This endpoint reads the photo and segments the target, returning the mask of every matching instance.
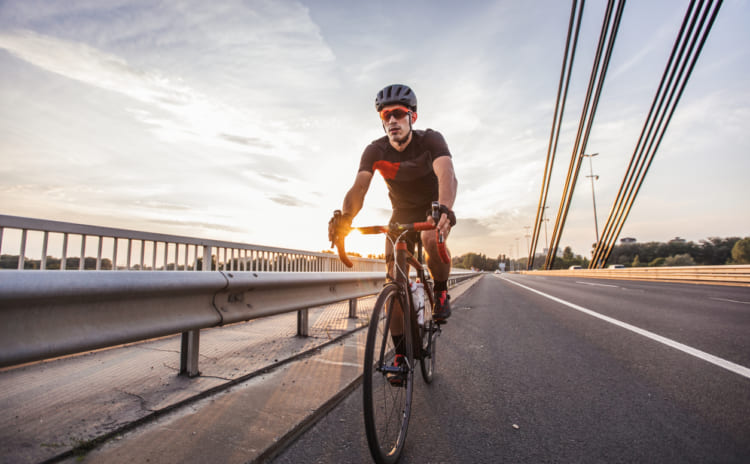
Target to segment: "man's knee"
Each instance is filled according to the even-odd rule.
[[[436,249],[437,242],[434,229],[429,231],[423,231],[421,234],[421,240],[425,249],[427,250]]]

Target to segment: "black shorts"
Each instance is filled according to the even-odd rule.
[[[431,208],[430,204],[421,207],[412,209],[406,209],[394,210],[389,223],[398,223],[403,224],[426,221],[429,212]],[[410,253],[414,254],[416,246],[421,240],[419,231],[411,231],[404,237],[407,244],[407,248]],[[388,265],[394,261],[394,253],[390,240],[395,240],[396,237],[386,237],[386,264]]]

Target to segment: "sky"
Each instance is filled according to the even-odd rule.
[[[110,0],[0,0],[0,214],[12,215],[313,251],[327,250],[327,222],[353,183],[364,146],[385,134],[373,106],[376,92],[390,83],[411,85],[420,101],[416,128],[441,131],[451,151],[459,185],[454,209],[459,220],[448,241],[452,253],[525,256],[538,202],[572,3],[558,0],[450,2],[446,1],[370,2],[246,0],[190,1]],[[750,0],[726,0],[620,237],[633,237],[642,242],[750,235],[749,192],[750,148]],[[629,0],[626,7],[586,153],[600,153],[593,160],[598,227],[602,228],[625,173],[689,2]],[[550,217],[556,215],[604,13],[605,1],[588,1],[586,6],[548,202]],[[560,245],[588,257],[596,234],[588,162],[583,165]],[[383,178],[376,175],[355,225],[384,224],[391,215]],[[365,254],[382,252],[383,238],[350,236],[347,249]]]

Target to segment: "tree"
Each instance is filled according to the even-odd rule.
[[[735,264],[750,264],[750,237],[742,239],[736,242],[733,247],[731,253],[732,259]]]
[[[695,262],[691,255],[687,253],[682,253],[684,254],[679,254],[666,258],[664,262],[664,266],[691,266],[695,265]]]

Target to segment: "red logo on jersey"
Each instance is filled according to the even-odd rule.
[[[373,165],[373,170],[379,170],[384,179],[394,179],[399,169],[400,162],[390,162],[382,160],[378,160]]]

